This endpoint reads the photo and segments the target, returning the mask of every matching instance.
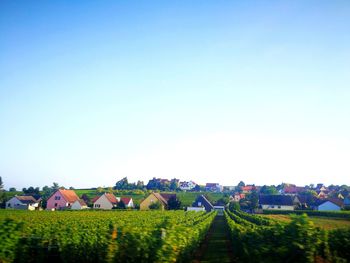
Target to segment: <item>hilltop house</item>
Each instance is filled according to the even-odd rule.
[[[196,187],[197,184],[195,182],[191,181],[188,182],[184,181],[185,182],[180,182],[179,184],[179,188],[183,191],[189,191]]]
[[[190,206],[188,209],[188,210],[192,210],[193,207],[198,207],[196,208],[202,207],[208,212],[212,211],[214,208],[214,207],[208,199],[203,195],[199,195],[193,203],[191,208]]]
[[[256,185],[245,185],[247,186],[242,186],[241,189],[242,193],[247,194],[247,193],[251,193],[252,191],[257,190],[255,186]]]
[[[207,183],[206,182],[205,191],[218,192],[222,192],[223,188],[224,187],[217,183]]]
[[[172,194],[156,193],[151,193],[150,195],[143,200],[140,204],[140,210],[149,210],[150,205],[151,205],[158,202],[160,204],[161,210],[167,209],[168,204],[168,200],[173,197],[174,198],[176,199],[176,194]]]
[[[299,200],[296,196],[288,195],[260,195],[259,198],[259,204],[262,209],[271,210],[295,210],[296,207],[300,204]]]
[[[47,209],[51,210],[55,209],[56,210],[61,209],[65,209],[70,208],[73,203],[79,199],[74,190],[72,190],[58,189],[55,193],[51,195],[47,201]]]
[[[31,210],[35,210],[39,209],[40,205],[41,198],[37,199],[36,199],[32,196],[15,196],[6,202],[6,208],[9,209]]]
[[[294,185],[286,185],[281,191],[282,194],[291,195],[295,195],[301,192],[305,191],[305,187],[302,187]]]

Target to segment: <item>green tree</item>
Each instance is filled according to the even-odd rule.
[[[123,178],[117,182],[116,183],[114,189],[119,190],[125,190],[129,189],[129,183],[127,177],[125,177]]]
[[[229,205],[229,210],[232,211],[236,210],[240,210],[240,206],[239,202],[233,201],[234,202],[230,202]]]
[[[240,181],[237,186],[240,188],[240,187],[244,187],[245,185],[246,184],[242,181]]]
[[[51,186],[51,190],[54,192],[58,190],[59,188],[60,190],[60,187],[58,183],[57,182],[53,182],[53,185]]]
[[[160,210],[161,208],[161,204],[157,201],[158,202],[153,202],[153,203],[149,205],[149,209],[154,210]]]
[[[171,180],[169,188],[171,191],[176,191],[176,190],[178,187],[178,180],[175,178]]]
[[[247,195],[246,194],[246,199],[248,202],[248,206],[250,210],[253,210],[258,208],[259,198],[259,196],[256,190],[253,190],[252,192]]]
[[[98,194],[101,194],[104,190],[102,187],[98,187],[96,190],[97,195]]]
[[[9,187],[9,192],[16,192],[17,191],[16,188],[12,187],[10,189]]]
[[[35,194],[39,194],[40,192],[40,188],[38,187],[35,188],[31,186],[28,188],[23,188],[22,190],[24,194],[32,195]]]
[[[272,195],[278,194],[278,192],[275,186],[273,185],[269,186],[265,185],[260,189],[260,192],[261,194]]]
[[[125,203],[121,200],[117,203],[117,208],[120,209],[126,209],[126,207]]]
[[[181,202],[177,197],[173,196],[171,196],[168,201],[168,210],[177,210],[181,209]]]

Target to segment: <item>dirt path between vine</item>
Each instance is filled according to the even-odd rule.
[[[229,234],[228,227],[223,216],[216,216],[211,226],[205,239],[202,243],[200,247],[195,254],[194,261],[193,259],[192,263],[219,262],[224,263],[231,262],[235,262],[233,256],[232,250],[232,246],[229,238]]]

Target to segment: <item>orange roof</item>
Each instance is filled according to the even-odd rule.
[[[110,193],[106,193],[104,194],[109,201],[113,204],[119,203],[118,202],[118,201],[114,195]]]
[[[69,190],[59,189],[58,191],[60,192],[63,197],[67,202],[72,203],[76,201],[77,200],[79,200],[79,198],[76,194],[75,191],[71,190]]]

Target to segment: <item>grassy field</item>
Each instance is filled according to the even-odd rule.
[[[323,217],[309,216],[310,220],[314,223],[316,227],[319,227],[327,230],[331,229],[344,228],[350,228],[350,221],[349,219],[339,218],[331,218]],[[262,216],[275,219],[281,221],[286,222],[290,222],[292,218],[288,215],[262,215]]]

